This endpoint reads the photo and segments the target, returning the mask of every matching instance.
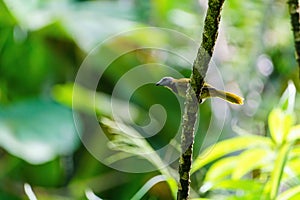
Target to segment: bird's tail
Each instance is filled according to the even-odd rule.
[[[218,90],[214,88],[210,88],[209,86],[208,90],[209,94],[209,97],[217,97],[225,100],[229,102],[229,103],[242,105],[243,103],[244,98],[243,100],[243,98],[237,95],[232,93],[219,90]]]
[[[245,100],[243,98],[235,94],[229,92],[225,92],[225,99],[229,102],[235,104],[243,105],[241,104],[243,104],[243,100]]]

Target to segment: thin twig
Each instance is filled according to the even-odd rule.
[[[206,74],[213,52],[215,44],[218,34],[218,30],[220,19],[220,14],[221,10],[224,0],[209,0],[208,4],[208,8],[205,20],[204,29],[203,33],[201,46],[198,50],[197,56],[193,64],[193,71],[191,77],[191,84],[188,88],[185,103],[185,109],[183,117],[182,129],[181,144],[181,148],[182,154],[180,158],[179,165],[179,175],[180,177],[178,190],[177,197],[178,200],[188,199],[189,194],[190,178],[190,171],[192,162],[192,158],[194,138],[194,129],[197,117],[198,109],[198,102],[201,102],[200,95]]]

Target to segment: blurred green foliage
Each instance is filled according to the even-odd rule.
[[[198,43],[201,39],[203,21],[207,5],[205,1],[155,0],[108,1],[70,0],[34,0],[30,1],[14,0],[0,0],[0,199],[28,199],[23,188],[25,182],[31,185],[38,199],[87,199],[94,195],[107,199],[173,199],[177,189],[174,178],[178,164],[177,160],[168,167],[151,172],[137,174],[122,172],[108,167],[93,157],[79,141],[87,134],[84,126],[75,128],[71,110],[72,104],[73,87],[77,72],[88,53],[97,45],[122,32],[143,27],[155,26],[175,30],[187,35]],[[299,193],[299,147],[298,142],[300,111],[300,96],[295,94],[293,113],[287,114],[288,100],[282,98],[280,106],[274,109],[288,84],[289,79],[293,81],[298,91],[300,87],[294,54],[293,41],[286,4],[284,0],[248,1],[231,0],[225,2],[222,14],[221,27],[214,54],[213,61],[219,72],[212,71],[208,73],[207,82],[214,84],[218,73],[221,74],[226,89],[241,94],[245,99],[245,104],[241,107],[218,104],[226,108],[211,107],[208,100],[201,106],[195,144],[195,162],[193,171],[191,197],[196,198],[224,197],[233,199],[266,197],[283,199]],[[103,70],[110,58],[115,56],[129,47],[135,47],[137,51],[131,51],[117,58],[104,72],[97,87],[96,102],[93,106],[91,99],[94,93],[82,85],[78,86],[80,97],[72,113],[76,116],[80,111],[90,115],[96,112],[99,121],[111,140],[108,145],[113,150],[117,151],[121,157],[111,157],[111,162],[121,160],[122,156],[139,156],[139,152],[152,151],[172,142],[176,154],[179,143],[172,139],[180,127],[181,116],[180,103],[170,91],[148,84],[137,89],[130,98],[130,117],[124,116],[122,123],[130,133],[127,134],[116,128],[110,105],[111,92],[122,76],[139,65],[157,63],[169,66],[184,76],[188,77],[196,50],[194,45],[181,38],[160,32],[141,31],[138,35],[122,36],[105,44],[103,52],[96,61]],[[164,126],[155,136],[137,141],[127,137],[129,134],[141,135],[137,125],[146,125],[150,121],[148,112],[153,104],[161,104],[165,109],[168,117]],[[117,94],[117,105],[121,109],[126,107],[125,98],[134,86],[134,79],[121,85],[121,92]],[[148,71],[136,78],[158,80],[171,72],[157,67],[150,67]],[[185,60],[180,57],[165,52],[139,48],[139,47],[160,45],[165,48],[175,49],[190,60]],[[206,136],[211,121],[218,125],[220,115],[225,115],[225,123],[221,133],[212,131]],[[162,159],[158,157],[140,157],[153,166],[161,166]],[[207,155],[203,149],[221,139]],[[227,140],[223,140],[235,136],[235,132],[243,135]]]
[[[269,115],[268,120],[269,131],[270,137],[258,136],[253,134],[241,135],[238,137],[222,141],[209,148],[195,160],[192,171],[194,172],[213,161],[215,161],[206,173],[204,183],[199,191],[203,193],[208,193],[208,196],[213,199],[299,199],[300,191],[299,185],[300,181],[300,175],[299,164],[299,152],[300,126],[294,124],[295,120],[294,110],[295,94],[295,87],[291,82],[288,88],[282,97],[279,106],[273,109]]]

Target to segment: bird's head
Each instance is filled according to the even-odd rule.
[[[156,83],[156,86],[164,86],[169,87],[173,84],[174,78],[172,77],[163,77],[161,80]]]

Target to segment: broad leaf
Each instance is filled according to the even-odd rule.
[[[79,85],[75,85],[70,83],[70,84],[61,85],[57,85],[53,87],[52,91],[52,95],[54,99],[63,104],[76,109],[77,110],[82,111],[93,114],[95,111],[99,115],[112,117],[113,115],[111,97],[104,93],[98,92],[94,92],[86,88]],[[114,103],[115,109],[122,113],[126,113],[128,108],[130,111],[130,116],[126,115],[122,115],[121,119],[127,122],[136,119],[141,109],[136,106],[132,104],[127,105],[125,101],[114,99]]]
[[[237,161],[238,156],[233,156],[225,158],[224,158],[217,161],[210,167],[207,173],[205,178],[205,182],[216,182],[224,179],[225,177],[230,176],[230,175],[234,169],[238,160]]]
[[[293,118],[292,114],[289,114],[280,109],[274,109],[270,114],[268,120],[270,132],[272,139],[279,145],[283,143],[285,141],[288,134],[293,123]]]
[[[35,164],[40,164],[51,160],[60,155],[67,155],[72,153],[79,145],[79,138],[73,120],[73,115],[71,110],[52,101],[37,99],[38,100],[33,100],[21,102],[2,109],[0,113],[0,145],[10,153],[25,160],[30,163]],[[76,124],[79,129],[81,124]]]
[[[234,179],[240,179],[246,174],[250,172],[256,168],[259,168],[263,166],[267,163],[272,162],[273,157],[274,157],[273,153],[270,149],[264,148],[255,148],[257,149],[252,148],[254,149],[249,149],[240,154],[236,159],[237,163],[233,172],[232,177]]]
[[[300,161],[299,157],[293,159],[288,161],[286,166],[287,168],[286,172],[287,176],[287,178],[292,178],[297,179],[297,176],[299,181],[300,181]]]
[[[297,126],[294,126],[291,128],[289,133],[288,134],[288,140],[292,142],[293,141],[300,140],[300,125],[295,125]]]
[[[220,189],[237,190],[242,190],[250,192],[256,192],[254,193],[262,192],[263,188],[263,184],[257,182],[252,180],[225,180],[215,185],[212,189]]]
[[[198,170],[202,167],[211,162],[222,157],[223,156],[237,151],[249,148],[260,147],[271,148],[273,145],[272,141],[268,138],[252,135],[254,136],[246,136],[229,139],[220,142],[207,148],[203,153],[199,155],[197,159],[194,162],[192,168],[191,173],[193,173]]]
[[[294,146],[290,153],[291,160],[292,158],[299,159],[300,157],[300,145],[296,145],[298,146]]]

